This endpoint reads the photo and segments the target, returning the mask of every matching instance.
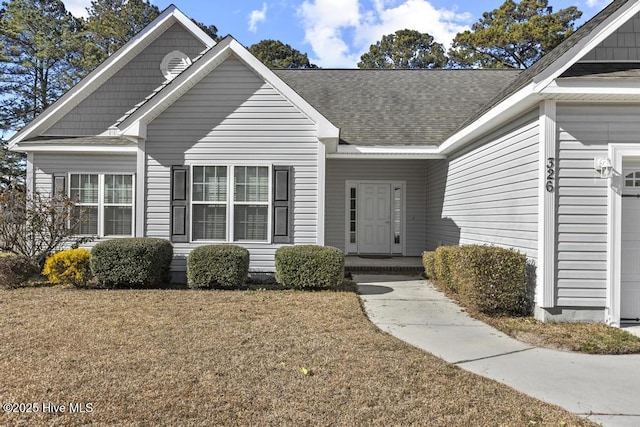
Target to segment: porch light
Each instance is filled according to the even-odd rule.
[[[600,177],[604,179],[612,177],[613,167],[610,159],[606,158],[594,158],[594,169],[600,173]]]

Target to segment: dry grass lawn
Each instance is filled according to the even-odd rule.
[[[538,346],[567,351],[573,351],[591,354],[631,354],[640,353],[640,338],[621,329],[598,323],[565,323],[551,322],[543,323],[531,318],[492,318],[480,315],[482,320],[511,336],[522,341]]]
[[[0,292],[0,402],[46,402],[66,406],[70,403],[92,403],[92,413],[0,414],[0,425],[328,425],[531,426],[592,425],[589,421],[448,364],[377,330],[364,316],[355,293],[271,291],[81,290],[50,288],[32,288]]]

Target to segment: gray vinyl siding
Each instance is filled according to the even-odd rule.
[[[557,247],[557,306],[606,307],[607,247],[607,192],[608,180],[599,178],[593,167],[594,157],[608,157],[608,143],[640,143],[640,109],[638,105],[558,105],[557,113],[558,131]]]
[[[169,194],[170,186],[170,166],[175,165],[273,165],[294,166],[294,212],[293,235],[295,244],[316,244],[318,231],[318,163],[319,143],[315,124],[275,90],[233,56],[219,66],[149,124],[146,146],[147,160],[147,199],[146,236],[169,238],[170,224]],[[249,248],[252,271],[274,271],[274,251],[280,246],[267,243],[237,243]],[[199,243],[176,243],[175,248],[176,260],[173,267],[177,271],[185,269],[184,258]]]
[[[430,251],[441,245],[474,244],[486,244],[514,248],[524,253],[533,260],[537,259],[538,219],[538,178],[539,134],[538,115],[536,111],[528,114],[445,160],[430,162],[427,168],[427,231],[426,246]]]
[[[51,193],[52,180],[53,174],[82,173],[136,173],[136,155],[76,154],[44,153],[33,153],[33,169],[35,189],[42,193]]]
[[[425,173],[427,161],[423,160],[363,160],[327,159],[326,182],[325,237],[325,244],[345,250],[345,182],[349,180],[376,181],[405,181],[406,219],[406,256],[418,256],[424,251],[425,231],[425,213],[426,209],[425,192]]]
[[[87,136],[100,134],[106,130],[135,105],[144,99],[165,81],[160,68],[161,63],[165,55],[174,50],[180,50],[193,58],[205,49],[204,45],[179,24],[174,24],[106,82],[43,134],[55,136]]]
[[[627,22],[585,56],[582,60],[587,61],[640,61],[640,14],[636,14],[632,19]]]

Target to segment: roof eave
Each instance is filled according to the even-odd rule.
[[[446,139],[440,146],[440,153],[448,155],[483,136],[492,130],[536,106],[542,100],[541,96],[533,91],[534,85],[532,82],[488,111],[478,119]]]
[[[535,85],[535,90],[539,92],[551,84],[563,73],[615,32],[622,25],[638,13],[640,13],[640,2],[636,1],[629,1],[617,10],[596,28],[597,31],[591,32],[568,50],[548,67],[532,78]]]

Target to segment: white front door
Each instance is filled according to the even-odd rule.
[[[358,237],[359,245],[358,244],[359,253],[368,254],[391,254],[391,185],[375,183],[369,184],[362,183],[359,187],[359,215],[358,219],[359,227]]]
[[[640,319],[640,198],[634,197],[623,197],[622,202],[621,262],[620,303],[620,312],[621,322],[625,322],[634,321],[631,319]]]

